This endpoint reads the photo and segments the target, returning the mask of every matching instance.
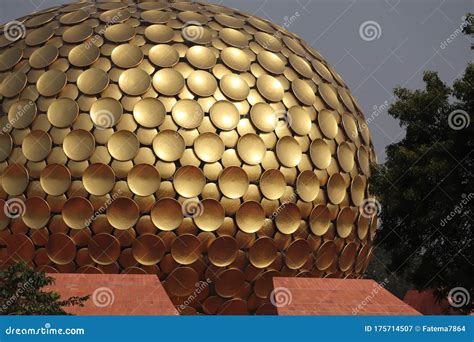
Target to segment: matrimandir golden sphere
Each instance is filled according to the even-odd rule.
[[[377,216],[362,209],[370,197],[367,186],[371,163],[376,161],[363,112],[342,79],[313,48],[289,31],[264,19],[218,5],[182,2],[99,1],[74,3],[38,12],[1,26],[0,49],[0,168],[1,174],[0,201],[0,259],[2,266],[21,260],[45,272],[94,273],[156,273],[181,313],[230,314],[265,313],[271,304],[273,276],[360,278],[368,264],[377,223]]]

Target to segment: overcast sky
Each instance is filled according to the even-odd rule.
[[[369,124],[379,161],[384,161],[384,149],[386,145],[403,138],[404,133],[396,121],[387,116],[386,107],[393,101],[392,91],[395,86],[400,85],[413,89],[422,87],[422,75],[424,70],[438,71],[442,79],[449,84],[462,74],[468,62],[473,60],[474,53],[470,49],[470,39],[464,35],[456,33],[463,21],[462,17],[469,11],[474,9],[474,0],[292,0],[220,0],[214,2],[238,9],[270,20],[285,27],[303,38],[322,54],[326,59],[342,76],[363,107],[366,118],[371,117]],[[65,0],[0,0],[0,21],[4,23],[32,12],[38,10],[69,2]],[[454,38],[449,42],[445,42],[452,34]],[[361,31],[361,26],[367,29]]]

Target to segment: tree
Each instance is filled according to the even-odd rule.
[[[413,91],[399,87],[394,90],[396,101],[389,109],[388,114],[399,120],[401,126],[407,130],[403,140],[386,147],[387,158],[385,163],[373,169],[372,188],[382,205],[381,218],[382,225],[375,243],[390,253],[389,270],[415,286],[418,290],[435,288],[440,297],[447,297],[451,289],[463,287],[474,297],[473,235],[474,187],[473,183],[474,159],[473,149],[474,143],[473,115],[474,111],[474,64],[469,64],[462,77],[454,82],[452,89],[443,83],[435,72],[424,72],[425,89]],[[471,299],[461,309],[468,312],[473,309]]]
[[[41,289],[46,286],[54,284],[54,278],[47,276],[44,272],[38,271],[28,267],[25,263],[21,262],[12,265],[7,268],[0,271],[0,314],[5,315],[67,315],[63,308],[76,305],[82,306],[89,296],[79,297],[71,297],[65,300],[60,300],[60,295],[55,292],[46,292]]]

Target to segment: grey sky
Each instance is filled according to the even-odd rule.
[[[286,24],[287,29],[297,34],[317,49],[342,76],[363,107],[366,118],[370,118],[370,127],[379,162],[384,160],[384,150],[385,146],[402,138],[404,133],[397,122],[387,115],[386,108],[393,100],[392,91],[395,86],[400,85],[413,89],[423,87],[422,74],[424,70],[438,71],[442,79],[449,84],[461,75],[474,54],[470,49],[470,39],[464,35],[456,33],[462,23],[462,16],[469,11],[474,11],[474,0],[298,0],[220,0],[215,2],[263,17],[281,25]],[[38,10],[69,2],[65,0],[0,0],[0,21],[4,23]],[[371,36],[366,36],[366,40],[362,39],[359,33],[360,25],[372,20],[380,36],[370,41]],[[445,42],[452,34],[454,38],[450,43]],[[374,106],[383,108],[374,110]],[[445,43],[445,49],[440,48]]]

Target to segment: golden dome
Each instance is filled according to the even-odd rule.
[[[339,75],[327,64],[318,52],[292,33],[268,21],[231,9],[211,4],[151,2],[127,3],[98,1],[77,3],[49,9],[7,24],[0,39],[0,89],[1,111],[0,158],[1,184],[0,239],[6,248],[0,250],[2,264],[20,260],[47,272],[108,273],[157,273],[176,306],[184,313],[201,312],[205,314],[263,312],[269,306],[272,276],[361,277],[368,263],[377,220],[360,209],[368,199],[367,182],[374,153],[362,111]]]

